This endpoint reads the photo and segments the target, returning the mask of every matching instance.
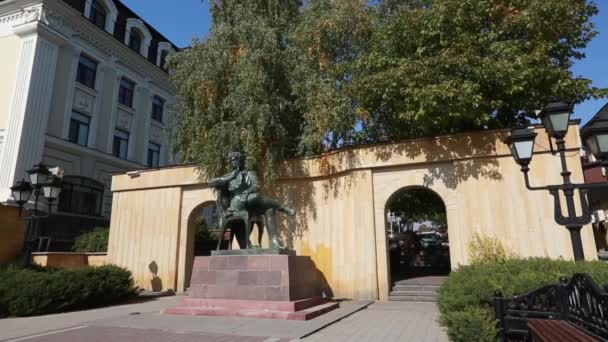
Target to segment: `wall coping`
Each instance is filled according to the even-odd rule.
[[[59,255],[80,256],[106,256],[108,252],[89,252],[85,253],[79,252],[32,252],[34,253],[30,253],[34,256],[42,256]]]
[[[348,147],[327,153],[321,156],[286,160],[281,165],[282,171],[277,181],[304,179],[323,178],[361,170],[382,170],[387,168],[408,166],[415,167],[427,166],[434,167],[438,165],[480,160],[488,160],[500,158],[511,158],[511,152],[503,142],[509,130],[502,129],[462,133],[437,137],[421,138],[392,143]],[[196,186],[206,186],[206,180],[194,164],[147,170],[139,170],[114,174],[112,178],[112,192],[130,191],[146,189],[173,188]],[[577,122],[571,122],[572,127],[566,137],[567,151],[578,151],[582,146]],[[535,155],[550,153],[548,137],[541,126],[534,126],[537,133]]]

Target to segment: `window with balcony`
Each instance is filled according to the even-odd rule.
[[[153,120],[163,123],[163,119],[164,105],[165,101],[161,98],[157,96],[154,96],[153,99],[151,116]]]
[[[76,81],[94,90],[96,80],[97,62],[82,54],[79,59],[79,64],[78,64]]]
[[[149,143],[148,152],[147,165],[152,168],[156,168],[159,167],[159,163],[160,151],[161,148],[160,145],[152,142]]]
[[[90,118],[87,116],[77,112],[73,112],[70,122],[69,133],[68,140],[73,143],[83,146],[87,146],[88,142],[88,138],[90,125]]]
[[[127,160],[128,155],[129,133],[125,131],[119,129],[115,129],[113,144],[113,155],[121,159]]]
[[[123,78],[122,78],[120,82],[119,95],[118,99],[119,103],[124,105],[128,107],[133,107],[133,99],[134,93],[135,83],[127,79]]]
[[[99,1],[95,0],[93,0],[91,4],[90,14],[89,18],[94,24],[100,28],[105,30],[107,13],[105,8]]]

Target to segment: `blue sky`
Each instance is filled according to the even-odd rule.
[[[128,6],[178,46],[184,47],[189,45],[193,37],[202,37],[210,30],[210,18],[208,1],[196,0],[179,0],[168,2],[164,0],[121,0]],[[595,87],[608,88],[608,0],[596,0],[600,9],[600,14],[593,18],[599,33],[586,50],[587,58],[577,62],[573,69],[574,74],[591,79]],[[575,117],[582,119],[585,124],[604,104],[608,103],[608,98],[600,100],[591,100],[576,106],[575,111]]]

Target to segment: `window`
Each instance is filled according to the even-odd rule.
[[[129,133],[119,129],[115,129],[113,145],[113,155],[119,158],[127,160],[128,151]]]
[[[164,105],[165,101],[159,97],[154,95],[152,107],[152,112],[151,116],[153,120],[155,120],[159,122],[163,122],[163,117]]]
[[[160,65],[159,65],[161,69],[166,70],[166,59],[169,53],[169,51],[167,50],[163,50],[161,51],[160,60]]]
[[[147,163],[149,167],[151,167],[155,168],[159,167],[160,145],[159,145],[155,143],[151,142],[149,143],[148,152],[148,158]]]
[[[70,142],[84,146],[87,146],[88,142],[88,138],[90,123],[90,118],[77,112],[73,112],[70,122],[69,133],[68,139]]]
[[[131,30],[129,40],[129,45],[128,43],[129,48],[130,48],[138,53],[140,53],[141,49],[141,44],[142,40],[140,35],[137,30]]]
[[[90,19],[94,24],[100,28],[105,30],[106,18],[106,11],[104,7],[97,0],[93,0],[91,5],[90,14]]]
[[[76,81],[90,88],[94,89],[95,87],[97,64],[98,63],[83,55],[81,55],[79,61],[77,72],[77,77]]]
[[[119,95],[119,103],[129,107],[132,107],[133,103],[133,95],[134,93],[135,83],[124,78],[122,78],[120,82]]]
[[[92,179],[76,176],[65,176],[62,181],[62,190],[59,199],[59,211],[83,215],[96,216],[101,216],[102,208],[102,202],[104,190],[104,185]]]

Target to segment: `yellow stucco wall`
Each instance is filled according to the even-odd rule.
[[[6,263],[12,261],[22,249],[26,231],[26,221],[20,219],[17,207],[0,206],[0,264]]]
[[[131,270],[137,285],[147,289],[168,288],[176,289],[178,240],[180,225],[180,213],[182,192],[180,188],[163,188],[132,192],[116,192],[113,197],[111,227],[108,249],[108,261],[113,264],[120,265]]]
[[[8,125],[8,117],[10,102],[12,98],[16,75],[20,48],[20,40],[18,36],[12,35],[0,37],[0,51],[2,51],[0,59],[0,129],[6,128]]]
[[[501,139],[507,131],[492,131],[407,141],[402,143],[344,150],[318,158],[291,160],[284,164],[284,171],[276,185],[266,191],[296,208],[299,213],[295,218],[282,218],[283,241],[302,255],[310,255],[337,298],[387,299],[389,287],[385,210],[388,199],[398,190],[412,186],[425,186],[440,195],[446,204],[452,268],[468,263],[468,243],[476,233],[497,238],[518,255],[573,259],[569,233],[553,221],[553,201],[547,192],[532,192],[525,189],[522,174]],[[151,171],[143,171],[136,175],[117,174],[113,178],[114,203],[110,236],[109,261],[132,269],[137,285],[149,288],[152,280],[148,266],[153,260],[159,264],[158,276],[164,287],[182,290],[187,286],[191,270],[193,242],[191,216],[204,203],[216,199],[213,193],[199,178],[194,167],[184,166]],[[545,134],[539,130],[535,157],[531,165],[531,179],[538,185],[561,182],[559,159],[546,150],[549,145]],[[578,126],[574,125],[567,136],[568,159],[573,182],[583,182],[579,151]],[[582,232],[586,258],[597,259],[591,228],[586,226]]]

